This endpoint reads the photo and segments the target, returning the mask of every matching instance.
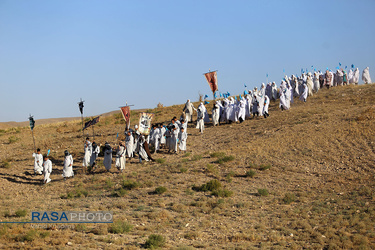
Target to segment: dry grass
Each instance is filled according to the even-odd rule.
[[[240,124],[223,125],[215,128],[208,126],[201,136],[191,123],[188,128],[188,153],[169,155],[164,149],[154,157],[159,162],[145,162],[140,164],[137,159],[127,160],[124,174],[119,174],[112,163],[111,173],[105,172],[102,163],[103,158],[99,157],[97,170],[92,174],[82,174],[83,141],[81,125],[77,120],[36,126],[34,130],[37,145],[45,154],[50,148],[53,165],[52,182],[42,186],[42,176],[33,177],[33,143],[29,127],[0,129],[0,221],[20,221],[30,219],[30,211],[75,211],[92,210],[113,211],[116,224],[108,225],[80,224],[70,228],[56,230],[56,224],[46,229],[35,229],[28,225],[0,226],[0,245],[4,248],[27,248],[54,248],[116,248],[137,249],[146,246],[147,240],[162,240],[164,248],[180,247],[180,249],[202,248],[215,249],[219,248],[244,249],[258,248],[273,249],[346,249],[350,248],[371,249],[375,248],[375,91],[375,85],[363,85],[324,89],[304,103],[295,100],[291,110],[282,112],[278,108],[278,103],[270,103],[270,117],[248,120]],[[125,124],[121,116],[116,113],[102,118],[96,128],[96,142],[103,145],[106,140],[115,146],[117,132],[123,140],[123,132]],[[167,122],[174,116],[180,116],[183,105],[175,105],[171,107],[161,107],[151,110],[155,115],[155,122]],[[65,148],[73,153],[75,177],[64,181],[61,175],[63,157]],[[132,111],[131,124],[136,124],[139,111]],[[191,190],[193,186],[201,188],[205,185],[208,191],[198,192]],[[211,190],[214,183],[209,184],[211,180],[217,180],[220,186]],[[268,190],[268,196],[261,196],[258,190]],[[158,189],[167,191],[156,195]],[[24,218],[21,209],[28,212]]]

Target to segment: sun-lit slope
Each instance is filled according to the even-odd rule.
[[[364,247],[371,248],[375,247],[375,208],[374,203],[375,169],[375,84],[324,89],[303,103],[296,99],[290,111],[279,111],[278,103],[271,103],[269,119],[261,117],[245,121],[241,124],[226,124],[216,127],[208,125],[202,136],[192,124],[188,126],[188,154],[169,155],[164,151],[154,156],[157,162],[140,164],[135,158],[128,162],[124,174],[104,173],[100,157],[99,162],[100,169],[94,174],[81,175],[83,144],[81,125],[76,122],[71,122],[35,127],[36,144],[45,152],[50,148],[54,165],[53,180],[48,186],[41,185],[41,177],[32,177],[33,160],[31,156],[33,144],[29,128],[10,129],[0,132],[0,146],[2,166],[0,170],[0,184],[1,194],[0,221],[29,220],[29,213],[24,218],[12,217],[20,207],[29,211],[54,210],[112,210],[115,214],[115,221],[124,221],[133,227],[129,232],[117,234],[110,225],[89,225],[62,230],[32,230],[30,226],[16,225],[0,230],[0,246],[21,247],[27,244],[31,247],[66,245],[69,241],[73,247],[95,248],[100,247],[122,248],[141,248],[150,234],[159,234],[166,238],[165,247],[185,246],[206,248],[229,247],[321,248],[325,247],[340,248]],[[102,119],[95,127],[96,141],[102,144],[107,141],[115,145],[117,132],[123,138],[124,122],[120,113]],[[69,149],[74,155],[76,177],[63,182],[61,175],[64,149]],[[174,116],[180,116],[183,105],[147,110],[155,114],[155,122],[166,122]],[[220,182],[222,188],[212,191],[197,191],[201,186],[214,178]],[[154,190],[160,186],[166,187],[167,192],[158,195]],[[138,121],[138,112],[133,110],[131,125]],[[85,135],[93,132],[90,127]],[[117,172],[112,164],[112,172]],[[25,240],[25,235],[33,235]]]

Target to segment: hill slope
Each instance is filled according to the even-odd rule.
[[[154,156],[158,161],[139,164],[135,158],[127,162],[125,173],[118,175],[113,163],[111,173],[104,173],[100,157],[99,168],[94,174],[85,175],[81,174],[83,143],[81,125],[75,121],[36,127],[34,131],[38,145],[44,152],[51,148],[53,163],[52,183],[41,186],[42,177],[33,177],[32,141],[29,129],[21,128],[2,131],[0,138],[1,163],[0,174],[1,203],[0,220],[5,221],[29,220],[31,211],[89,211],[109,210],[114,212],[115,222],[124,221],[133,228],[128,232],[117,234],[111,225],[83,225],[62,229],[54,226],[47,229],[32,229],[30,225],[13,225],[0,228],[0,246],[11,247],[33,247],[69,245],[78,248],[141,248],[150,234],[159,234],[166,238],[165,247],[225,248],[288,248],[375,248],[375,242],[375,179],[375,85],[337,87],[329,90],[324,89],[303,103],[296,99],[290,111],[280,111],[277,103],[270,103],[270,117],[247,120],[241,124],[227,124],[216,127],[208,126],[203,135],[199,134],[192,123],[188,129],[188,154],[169,155],[164,151]],[[115,142],[117,133],[123,131],[124,123],[119,113],[102,119],[95,129],[97,143]],[[76,176],[64,182],[61,176],[64,149],[69,149],[74,155]],[[180,115],[183,104],[153,110],[156,122],[167,122],[171,117]],[[218,180],[222,187],[214,192],[195,191],[202,185],[214,179]],[[13,217],[19,208],[26,209],[27,215],[23,218]],[[154,192],[160,185],[168,190],[160,195]],[[137,112],[132,111],[132,125],[138,120]]]

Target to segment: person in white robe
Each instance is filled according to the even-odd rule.
[[[311,75],[311,73],[309,72],[307,77],[306,84],[308,88],[308,96],[313,96],[313,90],[314,86],[313,81]]]
[[[191,100],[187,100],[187,101],[183,110],[183,112],[185,112],[186,117],[186,121],[188,122],[192,122],[193,109],[194,111],[195,109],[193,105],[190,101]]]
[[[66,180],[66,178],[72,177],[74,176],[73,165],[73,159],[72,155],[67,151],[69,150],[65,150],[64,154],[65,156],[63,166],[64,164],[62,176],[64,177],[64,180]]]
[[[37,174],[42,175],[43,173],[43,156],[40,152],[40,150],[38,147],[37,152],[33,153],[34,161],[34,172],[35,176]]]
[[[148,162],[150,160],[146,151],[144,147],[144,143],[146,143],[146,138],[141,133],[139,140],[139,162],[142,163],[142,159]]]
[[[337,86],[343,86],[343,71],[340,69],[339,68],[336,72],[336,78],[335,76]]]
[[[125,143],[126,151],[126,155],[128,158],[132,158],[133,156],[134,143],[134,139],[131,131],[129,129],[126,133]]]
[[[247,94],[245,97],[246,102],[245,113],[245,118],[249,119],[250,117],[251,119],[251,112],[252,102],[252,98],[250,94]],[[272,91],[271,94],[272,96]]]
[[[135,131],[133,133],[134,142],[133,147],[133,155],[138,154],[139,150],[139,141],[140,133],[138,129],[138,125],[135,125],[134,127]]]
[[[154,142],[155,152],[157,153],[160,149],[160,143],[161,133],[161,129],[158,127],[156,127],[154,133],[153,138],[154,136]]]
[[[160,140],[160,147],[164,147],[166,143],[166,139],[165,135],[166,131],[165,125],[164,127],[161,123],[160,132],[160,137],[161,135]]]
[[[354,82],[353,83],[354,72],[351,68],[348,73],[348,78],[349,84],[353,84]]]
[[[125,170],[126,159],[125,148],[122,142],[120,142],[116,155],[116,161],[115,165],[120,172],[124,172],[122,171]]]
[[[213,126],[217,126],[219,124],[220,112],[220,107],[217,103],[218,101],[213,105],[212,114],[212,120]]]
[[[286,86],[286,85],[285,81],[281,81],[283,82],[280,85],[280,101],[279,106],[282,111],[290,109],[290,101],[289,92]]]
[[[205,117],[204,107],[203,103],[201,103],[197,110],[197,124],[196,128],[200,130],[198,131],[202,134],[203,134],[204,128],[204,115]]]
[[[270,102],[270,98],[267,96],[265,96],[264,101],[263,110],[263,114],[264,118],[270,117],[269,116],[268,110]]]
[[[259,104],[258,97],[255,93],[252,99],[252,109],[253,117],[254,119],[256,114],[258,118],[259,114]]]
[[[272,97],[272,84],[270,81],[268,84],[267,82],[266,89],[265,94],[266,92],[266,94],[269,98],[270,100]]]
[[[184,128],[184,130],[187,134],[187,122],[185,120],[181,120],[180,122],[179,129]]]
[[[83,167],[85,167],[86,168],[90,166],[90,160],[92,152],[92,146],[91,142],[90,142],[88,137],[87,137],[85,142],[84,145],[84,150]]]
[[[169,151],[170,150],[171,138],[172,134],[170,128],[166,128],[165,136],[166,138],[166,147]]]
[[[50,175],[52,172],[52,163],[49,159],[48,156],[44,156],[43,170],[44,176],[44,184],[49,183],[51,181],[50,176]]]
[[[259,116],[262,116],[263,114],[263,109],[265,94],[265,85],[263,82],[261,85],[261,89],[259,90],[258,97],[258,102],[259,100],[258,105],[259,105],[258,108]]]
[[[359,77],[360,73],[358,68],[357,67],[354,71],[353,78],[353,83],[357,85],[358,85],[359,81]]]
[[[175,153],[177,153],[178,145],[178,141],[179,129],[177,125],[178,124],[175,124],[172,131],[170,148],[170,152]]]
[[[240,122],[241,124],[246,118],[246,101],[245,97],[241,98],[240,97],[239,108],[238,119]]]
[[[92,153],[90,159],[90,167],[92,168],[96,167],[96,160],[100,152],[100,146],[97,145],[95,141],[93,141],[92,146]]]
[[[367,67],[363,70],[362,75],[362,81],[366,84],[370,84],[372,83],[369,71],[369,67]]]
[[[313,86],[313,90],[316,94],[319,91],[320,87],[319,77],[319,73],[318,72],[314,72],[313,84],[314,88]]]
[[[278,89],[276,84],[273,80],[272,85],[272,100],[276,101],[278,96]]]
[[[103,164],[108,172],[110,171],[112,162],[112,149],[109,143],[107,142],[106,141],[104,148],[104,157]]]
[[[304,84],[303,85],[304,88],[302,93],[299,99],[304,102],[306,102],[308,96],[308,92],[309,90],[307,85],[306,83]]]
[[[186,151],[186,144],[187,138],[187,134],[184,129],[185,128],[181,128],[178,138],[179,140],[179,147],[180,151]]]

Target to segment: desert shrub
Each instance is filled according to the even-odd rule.
[[[191,157],[191,161],[197,161],[202,159],[202,156],[200,155],[195,155]]]
[[[268,196],[269,194],[268,190],[266,189],[258,189],[258,195],[261,196]]]
[[[184,167],[181,167],[180,170],[181,173],[186,173],[188,169]]]
[[[217,190],[221,188],[221,184],[219,180],[214,179],[199,187],[193,186],[193,190],[198,191],[204,191],[202,192],[209,191],[213,191]]]
[[[223,189],[217,189],[219,190],[214,190],[211,194],[218,197],[228,197],[232,196],[233,192],[229,190]]]
[[[150,249],[162,247],[164,246],[166,241],[164,237],[161,235],[159,235],[153,234],[149,236],[145,243],[145,247]]]
[[[67,191],[66,195],[60,195],[60,198],[63,199],[70,199],[74,198],[87,197],[89,194],[89,192],[82,187],[79,187],[72,191]]]
[[[95,225],[97,226],[90,231],[90,232],[97,235],[107,235],[108,233],[108,229],[107,225]]]
[[[158,158],[157,160],[156,158],[156,162],[160,164],[161,164],[165,163],[166,159],[162,158]]]
[[[87,227],[86,224],[77,224],[75,228],[75,231],[80,232],[86,232],[87,231]]]
[[[284,203],[289,204],[295,201],[296,198],[294,194],[292,193],[286,193],[283,199],[282,199]]]
[[[16,142],[20,139],[19,138],[14,136],[10,136],[8,139],[9,144]]]
[[[154,192],[154,193],[159,194],[165,193],[167,190],[168,189],[162,186],[157,187]]]
[[[4,210],[4,217],[11,217],[11,215],[9,211],[10,210],[6,210],[5,212]]]
[[[9,159],[7,159],[3,160],[0,164],[1,169],[2,168],[6,168],[6,169],[10,168],[11,164]]]
[[[112,188],[115,184],[114,184],[110,178],[107,178],[105,183],[105,187],[108,189]]]
[[[224,157],[219,157],[217,161],[216,162],[220,164],[226,163],[227,162],[232,161],[236,158],[233,156],[222,156]]]
[[[125,189],[121,188],[120,189],[113,191],[112,194],[113,197],[124,197],[127,193],[127,191]]]
[[[181,157],[188,157],[192,154],[190,152],[188,152],[186,153]]]
[[[39,236],[38,232],[35,230],[29,230],[26,234],[22,234],[18,235],[14,238],[15,241],[20,242],[26,242],[24,241],[30,242],[38,238]]]
[[[256,172],[254,170],[250,170],[246,172],[246,177],[248,177],[253,178],[256,174]]]
[[[27,210],[25,209],[20,209],[16,211],[15,214],[16,217],[23,217],[27,215]]]
[[[223,152],[213,152],[215,153],[211,153],[210,156],[210,157],[215,158],[220,158],[225,157],[225,153]]]
[[[271,168],[271,165],[260,165],[259,168],[259,170],[263,171]]]
[[[126,232],[130,232],[131,231],[133,227],[132,225],[125,221],[117,221],[113,223],[112,223],[108,231],[111,233],[118,234],[122,234]]]
[[[122,187],[127,190],[130,190],[135,189],[140,187],[140,183],[135,181],[129,180],[123,180]]]

